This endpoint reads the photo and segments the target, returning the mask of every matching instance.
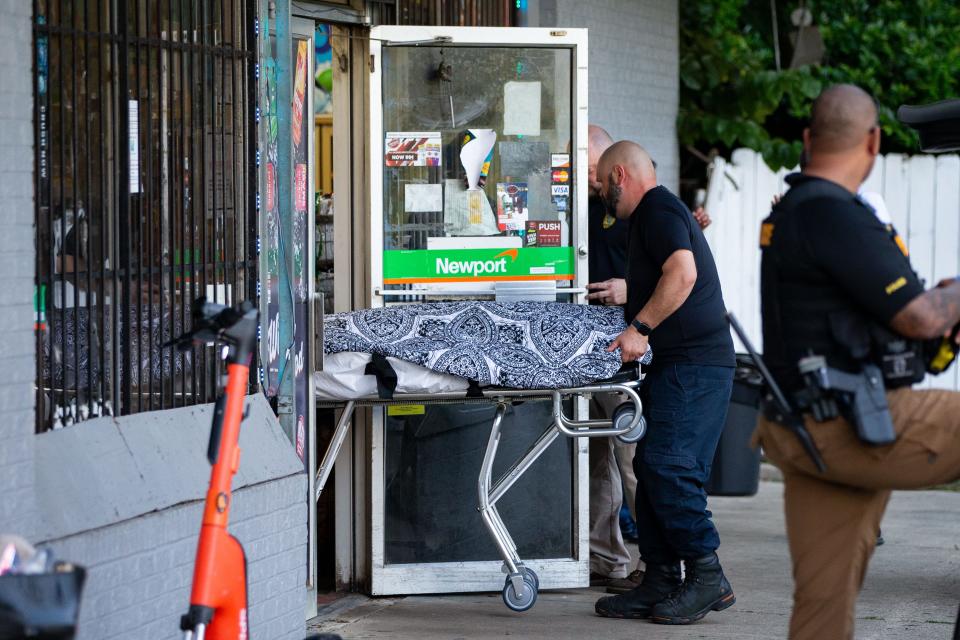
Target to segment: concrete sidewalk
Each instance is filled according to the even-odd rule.
[[[456,639],[463,638],[621,638],[625,639],[708,638],[768,639],[785,638],[789,618],[792,585],[782,510],[782,484],[762,481],[759,494],[753,498],[715,498],[709,501],[723,540],[720,556],[739,600],[725,612],[709,614],[701,623],[687,627],[666,627],[641,621],[603,619],[593,613],[593,602],[604,593],[598,588],[542,592],[534,608],[520,615],[504,607],[499,593],[371,599],[353,596],[307,626],[312,631],[338,632],[347,640],[362,638]],[[857,611],[857,639],[951,639],[960,595],[960,492],[895,492],[882,526],[886,543],[875,552]]]

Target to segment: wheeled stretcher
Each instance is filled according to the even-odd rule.
[[[637,442],[645,435],[645,426],[638,388],[643,378],[641,364],[633,363],[624,367],[614,377],[582,386],[554,389],[525,389],[492,387],[430,393],[426,392],[382,394],[373,393],[349,398],[332,398],[319,392],[316,406],[341,409],[333,436],[317,472],[315,500],[319,498],[330,475],[334,463],[345,440],[356,408],[397,404],[439,404],[492,403],[496,408],[477,483],[478,510],[503,559],[506,576],[502,594],[504,603],[513,611],[526,611],[536,603],[539,581],[535,572],[524,565],[511,536],[497,509],[498,502],[560,435],[571,438],[588,437],[616,437],[625,442]],[[494,480],[493,467],[501,437],[502,422],[508,405],[531,400],[552,400],[552,420],[528,450],[511,465],[502,476]],[[621,394],[625,401],[617,407],[609,420],[580,420],[569,417],[564,410],[564,399],[609,393]]]

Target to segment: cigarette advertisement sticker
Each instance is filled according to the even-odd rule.
[[[305,98],[307,66],[307,41],[301,39],[297,44],[295,68],[294,96],[292,108],[292,138],[294,145],[300,145],[303,137],[304,104]]]
[[[528,193],[527,183],[514,183],[497,183],[497,212],[498,228],[502,231],[518,231],[523,230],[528,217],[527,199]]]
[[[527,246],[550,247],[559,247],[561,243],[562,226],[560,222],[548,221],[528,221],[526,224],[526,233],[525,237]]]
[[[383,275],[385,284],[403,284],[449,282],[548,280],[572,280],[574,273],[574,252],[572,247],[537,247],[505,249],[398,250],[391,250],[383,252]]]
[[[418,166],[441,166],[441,132],[387,132],[385,139],[385,165],[389,167]]]

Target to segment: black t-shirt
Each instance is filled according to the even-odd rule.
[[[712,254],[699,226],[686,206],[665,187],[659,186],[646,193],[630,217],[626,317],[627,322],[631,322],[651,297],[662,275],[662,265],[676,250],[689,250],[693,253],[697,270],[697,277],[694,287],[685,302],[649,334],[654,356],[654,366],[676,363],[734,366],[734,352],[718,275]]]
[[[629,233],[629,223],[607,214],[604,204],[600,198],[591,197],[589,201],[588,218],[588,253],[589,281],[595,283],[614,278],[625,278],[627,261],[627,249]],[[592,304],[602,304],[598,301],[591,301]]]
[[[797,368],[797,361],[810,352],[825,356],[830,365],[848,371],[859,371],[859,364],[848,344],[865,341],[870,324],[886,327],[897,312],[924,290],[907,257],[884,224],[879,221],[870,207],[856,195],[827,180],[798,174],[787,178],[791,188],[763,224],[761,231],[762,265],[761,307],[763,318],[764,358],[778,382],[789,391],[803,387]]]

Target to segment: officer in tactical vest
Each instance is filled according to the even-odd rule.
[[[808,163],[762,225],[760,237],[762,252],[761,283],[764,357],[789,406],[771,402],[760,421],[756,438],[784,474],[786,523],[795,583],[790,639],[852,639],[855,603],[891,490],[924,487],[960,479],[960,392],[910,389],[929,371],[942,371],[956,352],[957,326],[960,321],[960,281],[951,278],[926,292],[904,251],[856,192],[872,167],[881,142],[876,105],[870,95],[850,84],[827,88],[814,103],[810,125],[803,135]]]

